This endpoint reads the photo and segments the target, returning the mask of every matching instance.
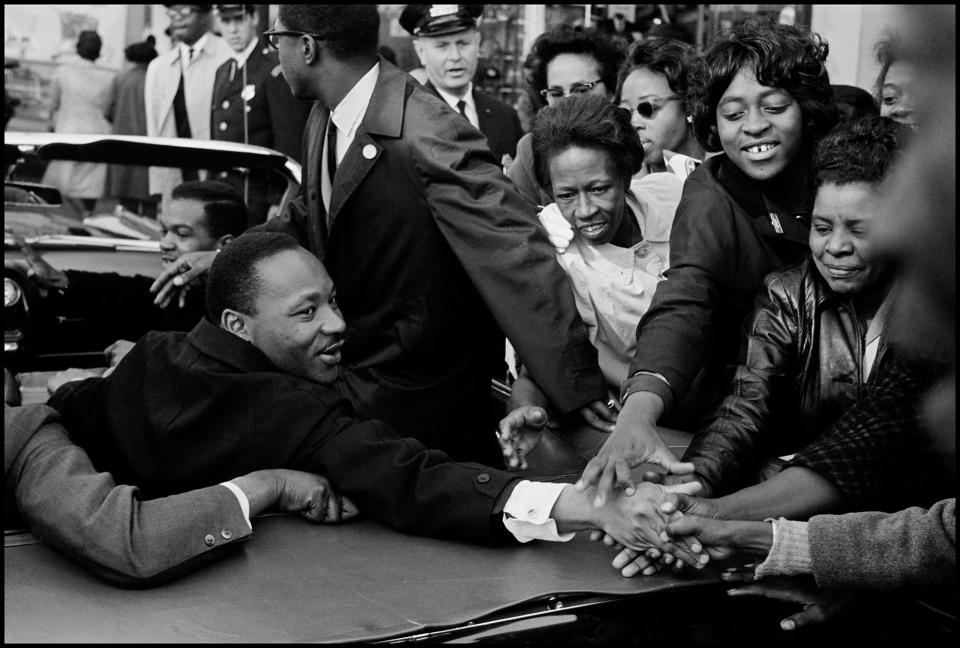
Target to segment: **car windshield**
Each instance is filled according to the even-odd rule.
[[[153,168],[161,172],[178,169],[178,178],[219,180],[233,186],[242,194],[259,223],[271,216],[296,192],[299,170],[295,163],[277,153],[255,147],[147,138],[111,138],[93,142],[80,136],[66,136],[6,133],[5,141],[5,227],[27,237],[56,235],[107,236],[145,240],[159,240],[160,230],[157,218],[164,202],[151,189],[148,167],[137,163],[149,160]]]

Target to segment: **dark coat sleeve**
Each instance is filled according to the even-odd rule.
[[[746,331],[745,354],[736,371],[731,393],[722,401],[716,420],[696,435],[684,455],[684,461],[694,462],[698,477],[710,487],[712,496],[723,495],[745,485],[745,481],[756,475],[762,460],[772,445],[765,439],[778,431],[770,429],[771,414],[790,408],[790,396],[798,370],[798,324],[801,320],[797,310],[796,296],[789,295],[779,272],[766,277],[764,290],[758,296],[754,312]]]
[[[578,315],[569,281],[556,259],[554,249],[537,221],[535,207],[520,196],[503,175],[498,165],[490,163],[490,154],[482,137],[466,122],[438,109],[431,117],[429,105],[424,106],[424,117],[429,125],[420,123],[418,136],[405,138],[422,180],[425,197],[439,229],[538,384],[562,413],[570,412],[590,402],[607,398],[604,383],[597,362],[597,354]]]
[[[45,543],[85,564],[104,580],[125,587],[147,587],[161,584],[190,571],[219,556],[225,548],[248,538],[252,533],[233,494],[220,485],[159,499],[142,501],[137,487],[116,484],[110,474],[96,470],[85,452],[68,438],[56,412],[45,405],[18,408],[5,407],[5,489],[14,494],[17,507],[32,531]],[[221,530],[229,531],[230,539],[224,539]],[[215,538],[213,545],[206,544],[209,537]]]
[[[913,361],[894,355],[892,350],[884,356],[877,369],[877,376],[864,395],[843,414],[841,418],[811,444],[796,454],[787,466],[801,466],[811,469],[830,481],[846,496],[851,510],[863,510],[895,502],[903,493],[905,485],[904,470],[916,469],[914,448],[922,437],[918,410],[921,396],[930,386],[933,380],[932,371],[915,365]],[[936,482],[932,480],[919,486],[921,490]]]
[[[498,503],[518,478],[509,473],[473,463],[454,462],[441,451],[428,449],[414,438],[400,438],[393,429],[381,421],[357,421],[346,401],[339,401],[332,406],[319,402],[317,411],[324,414],[315,422],[315,430],[304,449],[301,469],[322,473],[365,514],[397,530],[418,535],[450,538],[477,543],[508,542],[510,538],[497,514]]]
[[[723,301],[732,292],[728,286],[735,274],[734,265],[739,257],[734,209],[731,198],[719,192],[714,186],[701,181],[695,173],[685,183],[681,200],[674,220],[670,238],[670,266],[665,274],[666,280],[658,285],[650,307],[639,323],[637,331],[637,348],[623,389],[627,393],[639,381],[652,379],[646,376],[633,376],[638,371],[658,373],[665,377],[671,387],[667,393],[659,392],[666,400],[667,411],[684,396],[714,347],[716,331],[720,328],[719,313]]]

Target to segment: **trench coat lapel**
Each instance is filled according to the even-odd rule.
[[[331,229],[342,208],[379,160],[383,150],[382,144],[377,141],[378,137],[396,138],[401,135],[407,75],[388,63],[380,61],[380,73],[363,120],[352,142],[338,168],[333,187],[328,222]],[[317,156],[323,149],[318,149]]]

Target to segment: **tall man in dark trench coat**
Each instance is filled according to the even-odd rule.
[[[558,410],[564,414],[578,410],[592,421],[607,413],[606,395],[596,356],[574,306],[571,290],[546,237],[536,223],[535,209],[512,188],[477,130],[399,69],[377,58],[378,13],[373,5],[281,5],[275,29],[264,34],[278,50],[284,75],[295,97],[316,100],[304,137],[304,183],[300,202],[262,227],[291,234],[323,261],[337,287],[337,299],[348,323],[343,354],[345,389],[361,416],[385,419],[398,430],[454,457],[503,465],[494,431],[499,414],[490,393],[491,368],[502,361],[503,350],[496,337],[498,323]],[[160,301],[208,269],[211,257],[186,259],[157,279]],[[460,421],[459,436],[450,438],[451,421]],[[332,107],[336,141],[327,129]],[[335,164],[331,193],[327,172]]]

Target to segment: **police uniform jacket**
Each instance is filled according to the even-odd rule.
[[[292,94],[281,72],[278,56],[265,48],[258,47],[252,50],[243,67],[239,67],[236,60],[231,58],[217,69],[214,83],[210,116],[211,139],[251,144],[273,149],[300,161],[300,142],[312,102],[297,100]],[[246,125],[244,121],[244,98],[247,106]]]

